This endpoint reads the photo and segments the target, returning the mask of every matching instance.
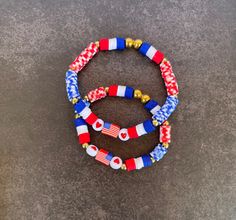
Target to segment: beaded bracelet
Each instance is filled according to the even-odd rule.
[[[137,158],[129,158],[123,162],[121,158],[117,156],[113,156],[112,152],[109,152],[104,149],[98,149],[98,147],[92,144],[88,144],[90,141],[90,135],[87,124],[82,118],[78,117],[74,120],[78,139],[79,143],[88,142],[81,145],[85,148],[88,155],[96,158],[94,159],[98,161],[114,169],[120,169],[130,171],[134,170],[138,170],[144,167],[149,167],[155,162],[161,160],[168,150],[169,143],[171,142],[171,127],[166,120],[160,127],[160,131],[159,138],[160,143],[157,145],[155,147],[149,154],[145,154]]]
[[[113,38],[111,39],[102,39],[98,42],[92,43],[72,62],[66,74],[66,86],[68,98],[74,105],[74,109],[76,114],[76,118],[75,123],[79,142],[86,150],[90,156],[96,156],[96,160],[108,165],[115,169],[123,168],[128,170],[139,169],[143,167],[150,166],[152,163],[161,159],[167,151],[168,144],[170,141],[170,127],[166,121],[176,108],[178,101],[177,95],[179,94],[177,82],[170,63],[164,56],[164,54],[156,49],[148,43],[137,40],[134,41],[129,38]],[[167,99],[161,108],[156,100],[151,100],[149,96],[143,93],[139,90],[135,90],[128,86],[114,85],[105,88],[103,87],[90,91],[84,99],[82,99],[78,88],[77,77],[77,73],[82,70],[84,66],[88,63],[99,50],[103,51],[110,50],[122,50],[126,48],[135,47],[142,55],[146,56],[157,64],[160,64],[161,75],[164,81],[167,92]],[[134,97],[141,99],[141,102],[145,104],[144,107],[153,115],[152,120],[148,120],[138,125],[125,129],[127,128],[120,129],[120,127],[111,123],[105,122],[93,113],[89,107],[91,102],[92,103],[107,96],[113,96],[124,97],[130,99]],[[93,129],[114,137],[118,136],[121,140],[125,141],[131,138],[136,138],[140,136],[154,131],[157,126],[160,125],[160,142],[164,144],[158,144],[150,154],[142,156],[138,158],[133,158],[126,160],[122,166],[122,160],[118,157],[113,157],[112,154],[102,149],[98,150],[96,146],[87,144],[90,142],[90,133],[89,135],[87,124],[92,125]]]

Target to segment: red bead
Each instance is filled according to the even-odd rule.
[[[109,87],[108,94],[110,96],[117,96],[118,85],[113,85]]]
[[[93,112],[88,116],[89,117],[84,120],[90,125],[92,125],[94,123],[96,123],[94,122],[98,119],[97,114],[96,116]]]
[[[80,144],[89,143],[90,141],[90,134],[88,133],[82,133],[84,134],[80,134],[78,137],[78,140]]]
[[[99,47],[101,51],[108,50],[109,48],[109,39],[103,38],[104,39],[100,39],[99,43]]]
[[[131,171],[136,169],[135,160],[134,158],[130,158],[130,159],[125,160],[125,164],[127,169],[127,171]]]
[[[164,58],[164,54],[160,51],[157,51],[154,56],[152,60],[156,63],[159,64],[161,63]]]
[[[135,126],[128,128],[127,131],[130,138],[135,138],[139,137],[136,129],[136,126]]]

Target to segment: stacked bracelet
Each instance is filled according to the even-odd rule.
[[[167,59],[164,58],[164,54],[148,43],[137,40],[134,41],[129,38],[113,38],[111,39],[102,39],[98,42],[92,43],[75,59],[69,67],[70,68],[66,73],[66,86],[68,99],[73,103],[76,116],[75,123],[79,143],[85,148],[87,153],[98,161],[106,165],[110,165],[113,169],[117,169],[121,168],[129,171],[149,166],[156,161],[158,161],[166,154],[168,146],[170,142],[170,134],[171,128],[167,120],[176,108],[178,101],[177,95],[179,94],[177,82],[170,63]],[[164,81],[168,96],[163,106],[160,106],[157,101],[151,99],[148,95],[144,94],[139,90],[136,90],[129,86],[117,85],[112,85],[108,87],[100,87],[89,92],[83,99],[80,94],[78,84],[78,72],[82,70],[85,65],[89,62],[98,51],[115,50],[122,50],[132,47],[137,48],[139,52],[157,64],[160,65],[161,75]],[[122,97],[129,99],[135,98],[140,99],[144,106],[152,115],[152,119],[148,119],[137,125],[127,128],[120,128],[120,126],[109,122],[105,122],[91,111],[90,104],[107,96]],[[88,129],[88,125],[91,125],[94,130],[100,131],[104,134],[115,138],[119,137],[120,140],[125,141],[133,138],[137,138],[141,136],[149,133],[155,130],[157,126],[160,126],[160,135],[159,139],[160,143],[150,153],[137,158],[132,158],[124,161],[124,164],[121,158],[103,149],[99,149],[94,145],[89,144],[90,142],[90,134]]]

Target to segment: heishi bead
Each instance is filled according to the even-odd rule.
[[[122,164],[122,161],[120,157],[115,156],[111,159],[110,164],[111,168],[116,170],[121,168]]]
[[[74,109],[76,113],[77,113],[90,125],[94,124],[97,120],[98,118],[91,110],[86,104],[84,100],[79,100],[79,102],[74,105]]]
[[[168,151],[167,148],[165,148],[162,144],[158,144],[150,154],[150,156],[156,160],[157,161],[161,160],[163,157],[167,152]]]
[[[119,135],[118,135],[120,140],[125,141],[129,140],[128,130],[126,128],[122,128],[119,133]]]
[[[76,72],[72,71],[73,70],[68,70],[66,73],[66,79],[65,77],[66,86],[67,96],[69,101],[73,101],[72,100],[80,98],[81,96],[78,89],[78,78]]]
[[[105,98],[107,94],[104,87],[100,87],[97,89],[93,90],[89,92],[87,96],[89,100],[91,103],[103,98]]]
[[[166,87],[167,93],[170,97],[170,95],[175,96],[173,95],[178,95],[179,92],[178,87],[177,81],[172,69],[170,62],[164,59],[160,65],[160,69],[162,74],[162,77],[164,81]]]
[[[101,162],[102,163],[106,165],[109,165],[111,160],[113,157],[112,153],[109,152],[103,149],[100,149],[97,154],[95,158],[96,160]]]
[[[91,42],[93,43],[90,43],[88,47],[83,51],[82,52],[79,56],[78,55],[74,61],[73,61],[69,67],[69,68],[77,73],[81,70],[83,69],[83,68],[92,58],[98,51],[98,48],[95,43]]]
[[[160,106],[155,100],[151,100],[145,104],[144,108],[151,112],[153,114],[154,114],[159,110],[160,110],[161,107]]]
[[[157,120],[160,125],[165,121],[166,121],[171,114],[172,114],[179,102],[178,98],[174,96],[168,96],[165,103],[164,104],[159,111],[158,111],[154,114],[152,118],[155,120]]]
[[[116,37],[116,38],[107,39],[107,38],[100,39],[99,43],[100,49],[101,51],[112,50],[121,50],[125,49],[125,40],[124,38],[120,38]]]
[[[77,132],[77,137],[80,144],[82,144],[90,142],[90,134],[88,130],[88,127],[85,121],[81,118],[78,118],[74,120],[74,122]]]
[[[129,138],[136,138],[148,133],[150,133],[156,129],[156,127],[152,124],[152,120],[149,119],[145,121],[144,122],[132,127],[128,128],[127,131]]]
[[[98,148],[94,145],[90,145],[86,148],[86,152],[89,156],[94,157],[96,156],[98,152]]]
[[[124,97],[129,99],[133,98],[134,89],[128,86],[114,85],[113,85],[109,87],[108,94],[109,96],[113,96]]]
[[[159,138],[161,143],[170,143],[171,141],[171,126],[169,125],[163,125],[161,126],[160,127],[160,138]]]
[[[125,163],[127,171],[131,171],[136,169],[135,158],[131,158],[126,160],[125,159]]]
[[[152,165],[152,161],[150,156],[146,154],[147,155],[143,155],[142,158],[144,167],[148,167]]]
[[[164,54],[161,52],[157,50],[150,44],[146,42],[144,42],[139,49],[139,51],[142,55],[146,56],[153,61],[158,64],[160,64],[164,58]]]
[[[117,138],[119,134],[120,130],[120,127],[119,126],[108,122],[104,122],[103,128],[102,129],[102,133],[112,137]]]
[[[93,129],[96,131],[101,131],[103,129],[104,125],[104,121],[103,120],[98,118],[92,125]]]
[[[137,170],[141,169],[145,166],[144,165],[142,157],[137,157],[139,158],[135,158],[135,165]]]

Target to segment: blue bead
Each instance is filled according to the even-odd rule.
[[[150,154],[151,156],[152,157],[157,161],[161,160],[163,157],[167,152],[168,151],[167,148],[163,147],[163,146],[162,144],[158,144]]]
[[[158,101],[157,103],[155,100],[151,100],[149,101],[145,104],[144,108],[150,111],[152,109],[158,105]]]
[[[134,89],[132,87],[126,86],[125,95],[125,97],[129,99],[133,98]]]
[[[116,40],[117,38],[117,50],[121,50],[125,49],[125,39],[123,38],[118,38],[117,36]]]
[[[74,109],[77,114],[78,112],[78,114],[82,112],[86,106],[85,102],[83,100],[79,100],[79,102],[74,105]]]
[[[83,125],[87,125],[85,121],[83,120],[85,119],[79,118],[78,118],[74,120],[75,127],[77,127]]]
[[[145,42],[143,44],[142,42],[141,48],[140,46],[139,51],[142,55],[146,56],[146,54],[148,50],[151,46],[149,43]]]
[[[142,158],[144,166],[145,167],[151,166],[152,165],[152,161],[150,156],[146,154],[147,155],[143,155]]]
[[[155,130],[157,128],[151,123],[153,122],[149,119],[143,122],[143,124],[144,128],[147,133],[149,133]]]

